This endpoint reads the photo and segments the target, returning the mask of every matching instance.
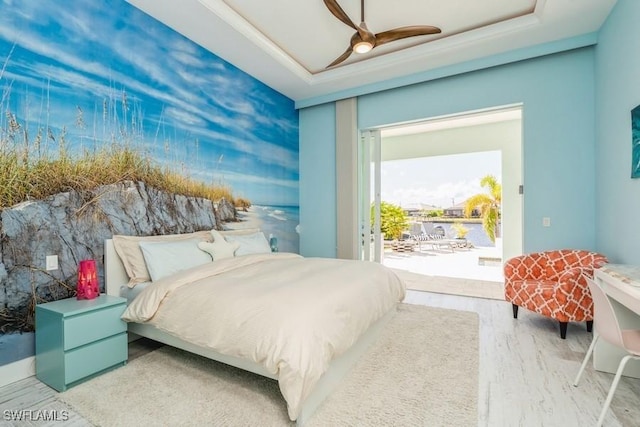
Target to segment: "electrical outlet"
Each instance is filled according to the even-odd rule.
[[[50,256],[46,256],[46,269],[47,271],[56,270],[58,269],[58,256],[56,255],[48,255]]]
[[[551,221],[549,217],[543,217],[542,222],[543,227],[550,227],[551,225]]]

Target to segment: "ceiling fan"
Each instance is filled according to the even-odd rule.
[[[350,41],[350,45],[344,53],[337,58],[330,64],[326,68],[332,67],[344,61],[350,56],[352,52],[360,53],[364,53],[368,52],[377,46],[405,38],[424,35],[436,34],[442,32],[439,28],[432,26],[411,26],[401,27],[375,34],[368,29],[364,19],[364,0],[361,0],[361,24],[356,26],[353,22],[339,5],[336,0],[323,0],[330,12],[343,23],[356,30]]]

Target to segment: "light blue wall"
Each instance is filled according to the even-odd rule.
[[[300,111],[299,145],[300,179],[300,253],[305,256],[335,257],[337,248],[336,230],[337,226],[336,215],[336,187],[335,136],[336,132],[335,121],[336,112],[334,102],[313,107],[305,108]]]
[[[597,248],[608,256],[612,262],[640,265],[640,179],[631,179],[631,122],[630,111],[640,103],[640,27],[637,23],[640,19],[640,0],[618,0],[618,3],[601,29],[596,50],[596,142],[597,161],[596,165],[597,223]]]
[[[595,201],[594,48],[588,47],[570,51],[362,96],[358,103],[359,127],[363,128],[516,103],[523,103],[524,211],[523,248],[525,252],[557,248],[574,248],[595,249]],[[328,129],[335,127],[335,118],[327,111],[323,114],[304,114],[304,108],[300,118],[301,135],[300,158],[301,181],[300,188],[301,195],[310,192],[334,194],[336,188],[330,179],[323,183],[320,178],[326,175],[326,159],[321,162],[303,153],[316,144],[335,145],[335,140],[325,135],[314,135],[302,130],[312,128]],[[301,196],[301,226],[306,229],[319,221],[322,215],[327,215],[327,210],[318,210],[315,205],[307,205]],[[326,234],[335,234],[335,229],[324,228],[325,238],[310,242],[301,234],[301,249],[314,247],[317,253],[332,253],[332,240]],[[542,228],[542,217],[551,217],[552,227]],[[305,183],[302,178],[303,171],[307,179]],[[327,147],[326,152],[334,152]]]

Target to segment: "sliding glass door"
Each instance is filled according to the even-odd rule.
[[[380,230],[381,216],[380,212],[381,198],[381,136],[379,130],[366,130],[361,132],[358,154],[359,174],[358,178],[359,208],[359,227],[361,231],[360,246],[361,259],[376,262],[382,262],[383,246],[383,237]]]

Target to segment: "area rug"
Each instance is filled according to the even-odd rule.
[[[475,297],[489,299],[504,300],[504,283],[498,282],[449,277],[425,275],[406,271],[398,269],[393,269],[399,277],[403,279],[408,289],[420,291]]]
[[[396,315],[385,327],[378,339],[305,425],[316,427],[325,426],[378,426],[401,425],[444,426],[477,426],[478,366],[478,317],[476,313],[413,305],[401,304]],[[277,382],[167,346],[135,359],[123,367],[84,383],[58,395],[61,400],[95,426],[139,426],[143,425],[166,426],[289,426],[295,424],[288,420],[285,403],[279,391]]]

